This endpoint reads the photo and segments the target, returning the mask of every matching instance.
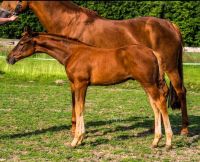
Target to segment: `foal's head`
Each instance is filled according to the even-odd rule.
[[[31,56],[34,52],[35,54],[35,42],[33,38],[33,37],[35,33],[31,33],[33,32],[29,29],[26,29],[24,33],[22,34],[23,36],[20,40],[18,44],[16,46],[9,54],[7,57],[7,62],[10,64],[14,64],[18,61],[26,57]]]

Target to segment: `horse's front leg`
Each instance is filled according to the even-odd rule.
[[[74,138],[71,144],[72,147],[75,147],[81,144],[84,137],[85,130],[83,114],[84,112],[84,107],[86,92],[87,88],[87,84],[85,83],[79,82],[75,82],[73,86],[74,86],[75,105],[75,109],[76,125]]]

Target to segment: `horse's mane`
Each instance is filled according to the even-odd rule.
[[[90,10],[86,8],[82,7],[80,7],[82,10],[83,11],[87,14],[94,17],[100,17],[100,15],[98,15],[98,13],[96,11]]]
[[[75,12],[79,12],[83,11],[85,13],[89,16],[94,17],[92,18],[98,17],[102,17],[100,16],[99,16],[97,12],[83,7],[79,6],[76,4],[70,1],[57,1],[63,4],[62,5],[66,6],[66,7],[70,8]]]

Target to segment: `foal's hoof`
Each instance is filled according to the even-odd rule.
[[[74,148],[80,145],[81,145],[82,142],[84,137],[82,134],[80,137],[76,138],[74,138],[71,144],[71,147]]]
[[[152,148],[157,148],[160,141],[162,137],[162,135],[157,134],[154,139],[152,143]]]
[[[172,146],[170,145],[166,145],[165,147],[166,151],[170,151],[172,148]]]
[[[181,131],[181,135],[188,135],[189,133],[189,132],[188,128],[182,128]]]
[[[77,141],[74,141],[74,139],[70,145],[71,148],[77,148],[75,147],[79,146]]]

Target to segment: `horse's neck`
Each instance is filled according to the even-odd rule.
[[[36,52],[41,52],[46,53],[57,60],[62,64],[64,65],[70,57],[72,54],[72,49],[69,44],[64,41],[58,40],[51,40],[50,38],[43,36],[39,36],[36,38],[34,38],[36,44],[35,49],[36,47]]]
[[[87,13],[88,10],[85,10],[81,8],[75,4],[74,3],[65,1],[66,2],[56,1],[49,2],[45,1],[30,1],[29,6],[33,11],[39,19],[42,24],[48,32],[52,33],[59,34],[71,37],[77,37],[77,36],[72,34],[76,31],[78,27],[85,24],[84,22],[90,17]]]

